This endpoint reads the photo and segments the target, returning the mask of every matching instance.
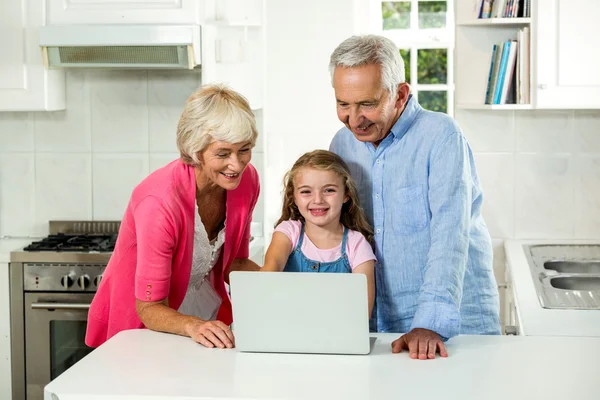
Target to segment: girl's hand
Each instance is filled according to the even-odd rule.
[[[212,348],[217,347],[222,349],[225,348],[233,348],[235,344],[233,333],[229,327],[222,322],[217,320],[213,321],[206,321],[194,318],[186,327],[186,333],[195,341],[208,348]]]

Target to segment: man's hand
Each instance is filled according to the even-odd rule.
[[[410,358],[423,360],[430,359],[434,359],[437,351],[441,357],[447,357],[448,354],[442,339],[438,334],[433,331],[421,328],[416,328],[411,331],[403,335],[392,343],[392,353],[400,353],[403,349],[409,351]]]

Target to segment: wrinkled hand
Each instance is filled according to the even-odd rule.
[[[233,348],[235,345],[233,333],[229,327],[220,321],[205,321],[200,319],[196,319],[187,325],[186,331],[193,340],[208,348],[212,348],[217,347],[222,349],[225,348]]]
[[[439,352],[441,357],[447,357],[448,355],[446,348],[441,337],[433,331],[421,328],[416,328],[405,334],[398,339],[392,342],[392,353],[398,353],[404,350],[408,350],[410,358],[423,360],[435,358],[436,352]]]

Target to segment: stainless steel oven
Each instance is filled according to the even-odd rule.
[[[78,232],[83,229],[73,223],[51,222],[50,236],[27,247],[22,251],[11,253],[10,271],[11,331],[13,400],[43,400],[43,387],[92,351],[84,342],[87,322],[88,309],[102,277],[102,273],[112,253],[119,222],[95,222],[93,226],[85,225],[85,234]],[[106,224],[110,225],[113,233],[106,233]]]

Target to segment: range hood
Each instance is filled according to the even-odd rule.
[[[49,69],[68,68],[104,68],[127,69],[192,69],[201,64],[201,27],[197,25],[150,25],[146,24],[128,25],[101,25],[53,25],[41,27],[40,34],[40,44],[45,65]]]

